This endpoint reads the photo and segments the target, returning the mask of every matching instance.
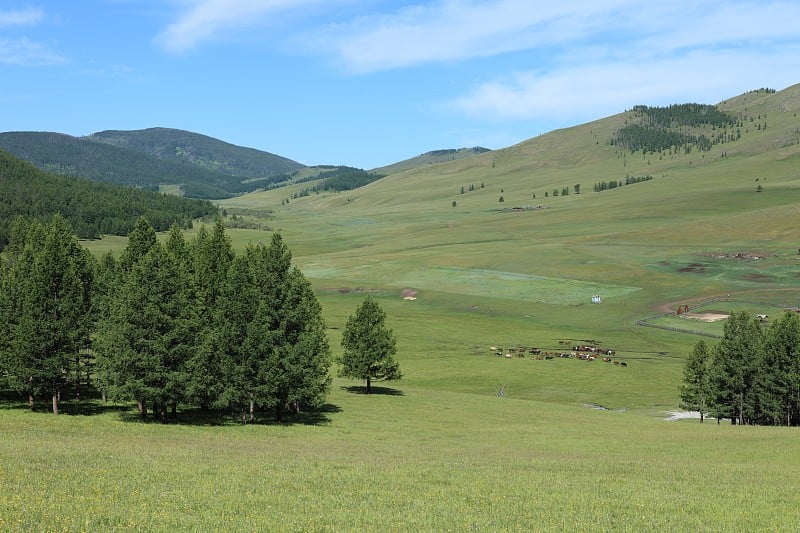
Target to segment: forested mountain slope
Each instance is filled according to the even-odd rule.
[[[302,165],[268,154],[258,159],[251,151],[198,135],[185,132],[187,139],[204,139],[203,150],[197,149],[198,143],[182,148],[173,142],[168,149],[159,149],[160,155],[147,152],[145,145],[161,146],[160,142],[167,138],[157,133],[178,131],[157,129],[154,136],[136,135],[132,143],[121,142],[126,132],[115,132],[117,136],[100,134],[82,138],[51,132],[12,132],[0,133],[0,148],[45,170],[64,175],[76,176],[92,180],[156,190],[163,185],[178,186],[184,195],[197,198],[219,199],[254,190],[269,185],[270,178],[283,179],[280,168],[302,168]],[[184,154],[180,157],[167,157],[164,150]],[[228,150],[210,150],[208,146],[227,146]],[[115,142],[99,142],[99,138],[111,139]],[[198,159],[187,154],[203,154]],[[234,167],[238,167],[237,174],[229,172]],[[271,167],[266,161],[278,161]],[[249,175],[243,172],[245,168],[249,169]],[[273,174],[258,174],[263,171]]]
[[[267,152],[235,145],[204,135],[182,130],[166,128],[147,128],[149,129],[124,131],[116,130],[108,130],[91,134],[87,139],[128,149],[154,156],[160,159],[182,163],[187,163],[211,170],[250,180],[258,180],[294,171],[305,167],[298,162]]]
[[[216,207],[208,201],[187,199],[139,189],[62,176],[43,171],[5,151],[0,150],[0,248],[7,242],[10,227],[16,217],[46,217],[59,212],[69,221],[80,238],[95,238],[103,234],[127,235],[139,216],[145,216],[157,230],[166,230],[172,224],[189,227],[193,219],[217,213]]]

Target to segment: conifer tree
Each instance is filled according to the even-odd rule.
[[[377,302],[368,295],[362,304],[357,309],[354,315],[349,316],[343,335],[342,344],[344,352],[338,361],[341,365],[340,376],[366,380],[366,392],[370,394],[372,381],[397,380],[402,377],[398,364],[394,358],[396,351],[396,340],[391,329],[386,328],[385,323],[386,314]]]
[[[754,413],[754,405],[753,384],[757,369],[758,356],[762,343],[762,334],[758,323],[745,311],[730,314],[725,324],[723,338],[715,347],[711,375],[711,385],[713,393],[713,408],[717,417],[731,418],[732,423],[745,424]]]
[[[684,364],[684,379],[680,391],[681,407],[700,412],[700,418],[701,424],[709,408],[710,398],[710,384],[709,380],[710,362],[710,353],[704,340],[699,340]]]
[[[760,422],[768,424],[800,425],[800,316],[796,313],[788,312],[771,324],[765,335],[763,353],[754,385]]]
[[[29,408],[33,408],[34,397],[43,394],[51,394],[53,414],[58,414],[60,397],[68,379],[73,376],[79,350],[87,344],[91,328],[91,308],[92,260],[86,251],[78,245],[68,221],[57,214],[45,225],[38,222],[16,228],[24,234],[11,237],[15,243],[9,265],[4,268],[4,288],[9,291],[2,299],[0,306],[3,333],[7,336],[2,345],[6,370],[13,387],[29,394]]]

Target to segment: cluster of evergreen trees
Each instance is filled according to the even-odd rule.
[[[737,118],[711,105],[688,103],[690,104],[677,104],[664,107],[634,106],[633,111],[639,119],[639,123],[627,125],[616,132],[611,141],[611,145],[619,145],[633,152],[639,151],[648,152],[676,151],[681,148],[685,153],[689,153],[693,147],[703,151],[709,151],[715,142],[705,134],[694,131],[684,131],[685,127],[691,129],[705,127],[713,129],[724,128],[738,124]],[[733,135],[717,134],[715,138],[716,142],[722,142],[733,139]]]
[[[627,175],[624,180],[615,180],[596,182],[593,187],[594,192],[599,192],[619,187],[624,185],[628,185],[648,181],[653,179],[653,175],[633,176]]]
[[[650,124],[663,127],[689,126],[693,127],[707,125],[718,127],[722,127],[736,123],[736,118],[713,105],[690,103],[684,104],[675,104],[664,107],[655,107],[640,105],[634,107],[633,111],[646,117]]]
[[[788,311],[764,329],[761,320],[743,312],[731,314],[725,325],[723,337],[719,343],[710,348],[702,340],[697,343],[685,363],[684,378],[681,388],[681,399],[683,407],[719,418],[731,418],[731,423],[800,426],[800,314]]]
[[[308,187],[294,194],[293,198],[308,196],[313,192],[317,193],[324,191],[342,192],[356,189],[385,177],[385,174],[374,173],[360,169],[348,167],[339,167],[333,170],[321,172],[318,176],[312,179],[323,179],[319,183],[311,187]]]
[[[79,238],[99,238],[101,234],[127,235],[133,228],[138,217],[145,216],[158,231],[166,231],[173,223],[183,227],[190,227],[193,219],[214,215],[219,210],[208,201],[193,200],[137,189],[60,176],[45,172],[20,159],[0,149],[0,250],[9,241],[12,222],[17,216],[31,217],[45,217],[57,212],[62,214],[70,223]]]
[[[28,395],[31,408],[35,397],[50,396],[56,413],[61,393],[75,388],[89,371],[95,378],[95,385],[111,398],[137,402],[143,417],[149,410],[163,421],[181,405],[223,410],[251,420],[257,409],[271,411],[279,421],[292,412],[322,405],[329,386],[330,353],[320,307],[309,283],[291,261],[291,254],[277,233],[269,245],[251,245],[240,255],[234,253],[220,221],[210,233],[202,227],[195,239],[187,241],[176,225],[163,243],[158,241],[153,227],[143,218],[138,221],[119,260],[108,254],[97,262],[76,241],[68,222],[60,215],[47,222],[17,220],[0,269],[0,375],[10,387]],[[77,354],[91,345],[94,356],[92,369]]]

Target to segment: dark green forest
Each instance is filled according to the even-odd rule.
[[[728,418],[735,424],[800,426],[800,314],[789,310],[766,326],[764,317],[754,317],[743,311],[730,315],[725,324],[723,338],[711,348],[702,340],[697,343],[685,363],[684,378],[681,388],[681,398],[684,407],[719,418]]]
[[[187,199],[134,188],[92,182],[88,180],[66,177],[43,171],[0,149],[0,250],[8,242],[13,220],[17,217],[45,217],[59,213],[67,219],[79,238],[99,238],[102,234],[127,235],[140,216],[145,216],[158,231],[166,231],[173,223],[183,228],[190,227],[194,219],[215,215],[218,209],[208,201]]]
[[[18,219],[0,266],[0,389],[15,391],[27,397],[30,410],[45,399],[57,415],[63,398],[102,394],[103,398],[137,403],[141,417],[152,415],[163,423],[178,416],[178,411],[228,414],[245,423],[264,413],[276,420],[323,405],[330,383],[330,353],[320,306],[308,281],[291,262],[291,254],[279,234],[274,234],[270,245],[250,245],[242,254],[235,254],[220,220],[209,233],[203,226],[193,240],[186,241],[180,228],[173,226],[166,240],[160,243],[152,226],[140,217],[118,261],[109,253],[97,261],[77,242],[67,220],[57,216],[47,221]]]
[[[88,136],[88,140],[96,141],[139,152],[177,163],[187,163],[216,172],[220,172],[247,180],[259,180],[284,174],[303,168],[302,164],[271,153],[230,144],[208,136],[182,130],[166,128],[147,128],[149,129],[127,131],[113,130],[101,131]]]
[[[730,141],[741,136],[740,130],[734,133],[733,128],[739,124],[740,120],[712,105],[687,103],[670,105],[666,107],[635,106],[632,110],[634,121],[616,132],[610,141],[612,145],[620,146],[632,152],[641,151],[645,152],[682,151],[688,154],[693,149],[709,151],[714,144]],[[726,128],[731,128],[729,133]]]
[[[341,192],[356,189],[385,177],[384,174],[370,172],[362,169],[342,166],[334,168],[320,173],[309,180],[321,180],[315,185],[304,189],[294,194],[294,198],[306,196],[312,193],[316,193],[324,191]]]
[[[0,132],[0,148],[49,172],[88,179],[92,181],[110,183],[157,191],[161,185],[178,185],[185,196],[204,199],[220,199],[266,187],[286,170],[303,166],[264,152],[260,159],[251,153],[258,151],[241,148],[194,134],[185,133],[200,139],[209,139],[198,147],[194,145],[179,146],[175,140],[162,146],[158,135],[150,142],[159,148],[147,151],[138,143],[130,143],[131,147],[95,140],[107,138],[98,135],[81,138],[58,133],[40,132]],[[207,148],[210,144],[229,148],[214,150]],[[278,164],[271,166],[262,159],[277,160]],[[156,133],[175,130],[155,129]],[[182,157],[167,157],[167,154],[178,154]],[[233,168],[238,174],[230,173]]]

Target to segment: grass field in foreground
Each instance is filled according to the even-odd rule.
[[[212,426],[142,424],[112,411],[92,416],[58,416],[0,408],[0,531],[354,531],[359,530],[600,531],[791,530],[800,522],[794,494],[800,490],[800,444],[793,429],[738,427],[693,421],[671,422],[618,412],[398,386],[367,397],[351,387],[354,382],[335,380],[327,412],[313,423],[289,425]]]
[[[389,530],[714,531],[795,530],[800,518],[795,496],[800,482],[800,445],[796,428],[735,427],[694,421],[664,422],[665,412],[676,408],[684,358],[699,337],[635,325],[643,318],[727,294],[753,301],[800,303],[797,229],[800,225],[800,184],[795,93],[746,95],[728,103],[736,113],[769,114],[769,130],[745,131],[742,139],[705,153],[629,154],[608,144],[609,136],[629,118],[629,113],[547,134],[504,150],[393,175],[352,192],[315,194],[285,202],[293,189],[266,191],[224,201],[223,206],[264,212],[264,223],[281,232],[298,265],[312,281],[320,299],[334,355],[347,319],[368,292],[379,300],[398,339],[398,360],[405,377],[384,394],[367,397],[346,389],[361,384],[335,379],[329,408],[315,424],[237,426],[153,425],[121,421],[114,412],[90,417],[32,415],[20,410],[0,410],[1,530]],[[494,357],[489,347],[535,346],[548,351],[592,341],[616,350],[626,368],[602,362]],[[653,180],[598,193],[592,192],[593,182],[652,174]],[[231,229],[232,245],[240,250],[249,242],[269,242],[270,232]],[[581,194],[543,196],[581,182]],[[104,240],[91,245],[96,252],[121,246]],[[417,289],[417,301],[401,300],[402,289]],[[501,209],[532,204],[543,206],[526,212]],[[590,303],[595,292],[604,297],[601,305]]]

